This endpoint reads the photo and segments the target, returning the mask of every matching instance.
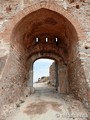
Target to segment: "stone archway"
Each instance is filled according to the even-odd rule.
[[[51,86],[56,90],[57,86],[56,85],[56,81],[58,81],[57,77],[59,76],[55,73],[58,72],[56,68],[56,63],[57,63],[56,60],[50,58],[44,57],[43,57],[41,58],[36,59],[33,63],[33,80],[32,78],[33,83],[33,87],[35,88],[37,83],[41,83],[44,82]],[[50,69],[53,64],[55,65],[53,68],[55,70],[52,70]],[[53,78],[51,77],[52,75],[52,73],[54,77]]]
[[[34,92],[33,83],[33,65],[35,61],[41,58],[46,58],[50,59],[55,60],[56,65],[57,63],[57,69],[56,67],[57,71],[57,82],[56,89],[57,89],[59,93],[65,93],[65,94],[69,93],[68,82],[67,71],[67,67],[62,60],[61,57],[53,53],[43,52],[43,55],[42,53],[38,53],[31,56],[28,62],[28,64],[30,67],[29,72],[29,76],[28,87],[30,87],[31,94],[32,93]]]
[[[41,2],[36,5],[34,5],[24,10],[20,13],[10,22],[9,30],[9,32],[7,27],[6,29],[6,36],[3,35],[4,38],[10,42],[11,47],[8,59],[5,66],[2,76],[1,81],[5,81],[4,82],[1,86],[0,94],[2,95],[2,99],[1,103],[2,105],[4,101],[7,104],[11,102],[15,102],[19,97],[24,95],[25,91],[28,87],[27,85],[27,81],[29,77],[29,68],[28,66],[32,64],[29,60],[37,53],[43,55],[43,53],[52,53],[58,57],[60,57],[65,65],[67,66],[69,89],[70,93],[72,93],[78,98],[84,102],[84,103],[88,101],[86,93],[87,93],[85,77],[83,68],[81,65],[80,53],[78,49],[76,48],[79,48],[79,42],[83,41],[84,42],[85,41],[85,37],[79,23],[78,22],[74,17],[59,6],[58,5],[53,3],[54,2]],[[35,40],[37,36],[40,40],[39,45]],[[45,40],[46,37],[50,38],[49,39],[48,44]],[[58,38],[58,44],[56,44],[55,38]],[[5,94],[3,96],[3,89],[5,90]]]

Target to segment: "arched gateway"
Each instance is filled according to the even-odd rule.
[[[1,82],[4,81],[2,85],[1,86],[0,95],[2,95],[2,105],[5,101],[8,105],[8,103],[16,101],[19,97],[25,95],[23,94],[28,94],[25,92],[32,92],[33,88],[32,75],[33,75],[32,70],[33,72],[32,66],[34,61],[40,58],[51,58],[56,60],[58,64],[58,83],[59,81],[58,89],[59,93],[72,93],[86,104],[88,102],[88,98],[86,94],[87,93],[85,77],[83,68],[81,64],[81,62],[79,48],[80,41],[85,41],[86,39],[79,23],[74,17],[74,16],[69,13],[62,8],[57,4],[50,2],[42,1],[44,2],[39,2],[36,4],[34,4],[18,13],[8,25],[3,36],[3,38],[9,41],[11,46],[9,55],[5,65],[4,70],[2,74]],[[3,89],[5,89],[4,94],[3,96]]]

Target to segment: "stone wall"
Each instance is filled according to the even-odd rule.
[[[1,57],[0,60],[0,75],[4,67],[6,62],[7,56],[3,56],[5,57]]]
[[[53,62],[49,69],[50,80],[50,84],[53,86],[56,86],[56,73],[55,62]]]
[[[2,41],[4,40],[0,40],[0,76],[2,72],[6,62],[6,60],[8,56],[9,51],[9,47],[11,47],[6,43]]]
[[[80,86],[79,90],[78,88],[77,90],[79,98],[83,99],[81,98],[83,97],[84,99],[83,100],[84,104],[85,102],[87,107],[88,106],[88,102],[86,101],[90,101],[90,100],[88,100],[87,96],[88,92],[90,89],[90,77],[89,77],[90,61],[89,63],[90,59],[89,55],[90,53],[89,47],[90,39],[90,13],[89,15],[90,11],[90,1],[88,0],[86,0],[82,3],[77,2],[76,4],[73,4],[73,6],[68,8],[68,9],[74,16],[78,17],[78,19],[81,23],[84,30],[85,35],[86,33],[86,38],[87,38],[83,43],[83,39],[81,42],[80,40],[80,47],[79,45],[77,49],[79,49],[80,53],[79,52],[80,56],[80,59],[76,58],[79,60],[73,62],[73,63],[70,64],[69,70],[72,71],[73,69],[74,68],[75,68],[74,66],[76,66],[76,68],[73,73],[70,73],[73,75],[69,75],[72,77],[71,80],[77,79],[75,80],[76,82],[76,84],[75,83],[72,85],[76,85],[76,87],[77,89],[77,86]],[[76,8],[76,5],[79,5],[79,9]],[[88,48],[86,47],[87,45],[88,47]],[[82,64],[81,65],[81,66],[78,65]],[[90,108],[90,105],[89,106]]]

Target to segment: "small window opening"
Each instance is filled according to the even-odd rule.
[[[36,43],[40,42],[39,41],[39,38],[36,38]]]
[[[48,42],[48,38],[46,38],[46,42]]]
[[[58,38],[56,38],[56,42],[58,42]]]

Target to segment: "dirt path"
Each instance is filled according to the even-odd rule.
[[[45,83],[37,83],[39,84],[35,84],[35,94],[33,94],[26,99],[24,103],[22,103],[20,107],[15,111],[14,115],[13,115],[7,120],[88,120],[86,119],[87,115],[86,111],[82,104],[78,101],[74,99],[73,98],[72,96],[68,95],[61,95],[56,92],[53,88],[49,86]]]

